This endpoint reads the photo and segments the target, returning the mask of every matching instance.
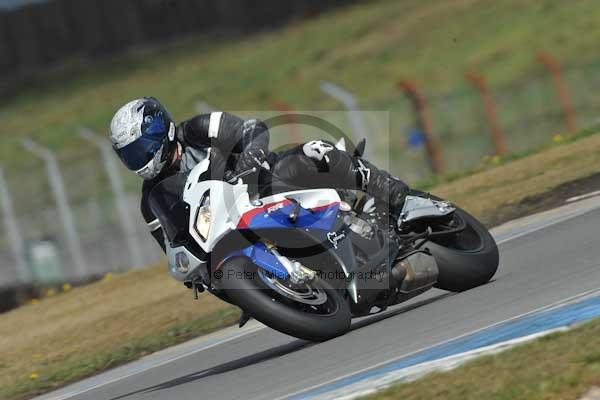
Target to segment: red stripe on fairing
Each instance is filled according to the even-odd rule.
[[[249,211],[243,214],[238,223],[237,229],[247,229],[254,217],[260,214],[267,212],[268,209],[278,204],[282,203],[284,207],[292,203],[290,200],[285,199],[285,200],[280,201],[267,204]],[[331,207],[340,203],[338,202],[334,202],[326,205],[313,208],[311,210],[315,212],[321,211]]]
[[[317,207],[310,209],[314,212],[320,211],[331,207],[335,205],[339,205],[341,203],[339,202],[335,202],[322,206]]]

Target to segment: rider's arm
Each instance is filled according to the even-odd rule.
[[[231,114],[223,112],[211,112],[213,113],[199,115],[181,123],[178,129],[177,133],[179,140],[183,141],[186,145],[194,147],[217,147],[226,152],[240,153],[250,148],[256,148],[261,149],[266,153],[268,152],[269,138],[269,133],[268,128],[264,122],[256,119],[245,120],[241,118]]]
[[[155,239],[161,247],[164,252],[166,252],[166,248],[165,239],[162,228],[158,219],[151,210],[149,204],[148,199],[150,192],[153,187],[148,181],[144,181],[142,188],[141,211],[143,217],[147,224],[151,234]]]

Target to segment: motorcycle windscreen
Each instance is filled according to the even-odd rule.
[[[152,211],[158,219],[165,234],[171,245],[183,245],[189,241],[189,216],[190,214],[189,205],[183,201],[183,194],[185,185],[187,178],[186,174],[179,173],[163,180],[154,187],[150,193],[149,198],[149,204]]]

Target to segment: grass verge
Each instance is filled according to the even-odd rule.
[[[555,333],[495,355],[484,356],[451,371],[434,373],[413,382],[400,384],[364,398],[366,400],[390,400],[401,399],[405,400],[432,399],[459,400],[480,399],[515,399],[540,400],[577,399],[594,386],[600,385],[600,318],[567,332]]]
[[[227,305],[213,296],[202,296],[200,301],[193,301],[191,292],[170,278],[164,266],[155,266],[147,269],[131,271],[123,274],[109,275],[102,281],[47,298],[4,314],[0,319],[0,399],[16,399],[28,397],[48,391],[68,383],[141,357],[153,352],[235,323],[240,318],[237,308]]]
[[[498,224],[519,215],[519,210],[526,199],[543,194],[562,184],[593,175],[600,172],[600,135],[587,133],[579,139],[545,149],[537,153],[510,161],[503,165],[489,169],[434,187],[430,190],[440,196],[450,200],[473,213],[489,226]],[[576,189],[585,191],[585,187]]]
[[[25,306],[5,314],[0,319],[0,398],[13,400],[49,390],[89,375],[137,358],[157,350],[235,322],[238,316],[236,309],[207,294],[197,303],[192,300],[191,293],[169,277],[164,267],[156,266],[148,269],[132,271],[43,300],[36,304]],[[532,198],[544,199],[546,193],[569,182],[594,175],[600,170],[600,134],[592,134],[516,160],[434,187],[431,191],[460,205],[489,223],[502,222],[528,209]],[[590,190],[586,185],[575,185],[573,195]]]
[[[143,356],[174,345],[201,335],[210,333],[226,326],[231,325],[238,321],[240,314],[236,308],[228,306],[223,307],[191,321],[178,324],[162,331],[153,332],[120,344],[115,343],[114,348],[107,350],[101,350],[78,356],[65,358],[61,363],[45,367],[45,362],[40,355],[38,361],[40,366],[32,371],[28,377],[21,377],[4,392],[0,392],[5,398],[22,397],[28,397],[46,392],[61,386],[65,384],[137,359]]]

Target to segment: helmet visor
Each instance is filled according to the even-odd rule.
[[[133,171],[137,171],[141,169],[149,163],[167,140],[165,137],[160,138],[151,136],[149,137],[141,137],[131,143],[120,149],[115,149],[116,152],[127,168]]]

